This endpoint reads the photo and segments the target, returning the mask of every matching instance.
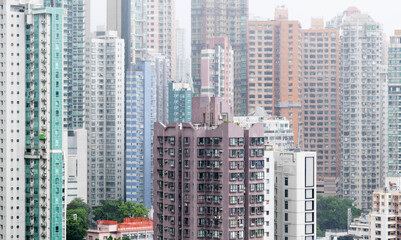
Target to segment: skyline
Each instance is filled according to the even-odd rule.
[[[388,40],[391,35],[393,35],[395,29],[401,29],[401,21],[395,21],[393,16],[397,16],[401,7],[401,1],[397,0],[386,0],[388,8],[377,8],[378,1],[372,0],[342,0],[330,1],[308,0],[249,0],[249,6],[250,20],[253,17],[259,17],[267,19],[274,19],[274,8],[280,5],[285,5],[289,11],[289,18],[292,20],[299,20],[301,24],[302,28],[306,29],[310,27],[310,18],[324,17],[325,22],[331,19],[351,6],[355,6],[363,12],[372,16],[374,20],[382,24]],[[189,58],[190,51],[190,10],[191,0],[176,0],[176,19],[179,23],[179,26],[186,29],[186,53]],[[96,0],[96,5],[92,3],[91,16],[91,31],[94,32],[97,26],[101,26],[106,24],[106,4],[107,0]],[[101,12],[104,14],[93,14]]]

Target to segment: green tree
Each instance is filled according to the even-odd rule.
[[[130,202],[125,202],[121,199],[116,200],[103,201],[100,206],[96,208],[93,212],[95,221],[100,220],[112,220],[114,221],[123,222],[123,219],[129,217],[147,217],[149,210],[145,208],[143,204],[138,204]]]
[[[322,236],[327,229],[347,229],[347,223],[348,209],[351,208],[352,218],[360,217],[362,210],[355,208],[352,201],[347,199],[341,199],[337,196],[333,197],[325,197],[318,195],[317,198],[317,212],[318,236]]]
[[[149,210],[142,204],[133,203],[129,201],[127,201],[120,206],[119,210],[121,215],[125,217],[148,217]]]
[[[87,213],[88,216],[90,214],[92,210],[90,206],[86,203],[84,201],[82,198],[76,198],[70,202],[67,206],[67,210],[76,209],[84,209]]]
[[[86,232],[88,229],[87,216],[87,212],[83,209],[69,209],[71,210],[67,210],[67,240],[77,240],[84,239],[86,236]]]

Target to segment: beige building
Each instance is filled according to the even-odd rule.
[[[302,52],[300,43],[301,31],[301,26],[299,22],[288,20],[288,10],[283,8],[277,8],[275,14],[275,20],[259,21],[250,21],[248,31],[248,112],[254,112],[257,106],[262,107],[267,113],[289,119],[291,128],[294,134],[294,144],[297,145],[299,137],[299,114],[301,107],[301,103],[298,95],[300,74],[302,73],[300,66],[301,62],[299,57]]]

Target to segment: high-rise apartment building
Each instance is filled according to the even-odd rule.
[[[337,190],[339,197],[353,200],[356,207],[366,210],[370,209],[372,202],[372,192],[382,186],[386,172],[386,138],[382,128],[387,125],[384,106],[385,102],[383,91],[387,91],[383,86],[386,80],[381,67],[382,35],[382,26],[367,15],[354,8],[350,8],[344,14],[341,25],[342,30],[340,44],[340,153],[340,172]]]
[[[290,123],[288,119],[281,117],[274,117],[266,113],[261,107],[257,107],[255,111],[249,114],[248,116],[234,117],[234,122],[238,124],[242,127],[250,127],[254,124],[260,122],[264,124],[264,133],[265,139],[264,141],[267,148],[270,148],[275,151],[286,150],[293,149],[294,145],[294,135],[290,127]]]
[[[248,79],[248,111],[253,112],[257,106],[264,108],[267,113],[289,119],[294,135],[294,144],[298,146],[299,140],[299,121],[301,106],[299,95],[299,80],[302,72],[300,67],[301,63],[299,57],[302,53],[301,36],[301,24],[297,21],[288,20],[288,10],[280,7],[275,10],[275,21],[250,21],[248,29]]]
[[[140,61],[126,71],[126,94],[125,101],[126,105],[125,112],[125,155],[126,163],[125,170],[126,178],[125,182],[126,200],[143,204],[148,208],[152,207],[153,177],[153,150],[152,146],[153,142],[153,125],[156,121],[157,115],[156,85],[157,81],[156,76],[155,63],[150,61]]]
[[[401,113],[400,109],[401,105],[401,69],[400,71],[401,63],[401,30],[396,30],[394,35],[390,37],[390,45],[388,51],[388,131],[388,174],[394,176],[400,176],[401,172],[401,143],[398,142],[398,139],[401,135],[401,123],[398,119],[401,117]]]
[[[300,147],[305,151],[316,152],[317,158],[317,194],[328,195],[336,195],[336,186],[335,182],[339,172],[339,151],[340,141],[338,141],[339,133],[339,67],[340,63],[339,58],[339,34],[337,29],[324,29],[324,24],[323,19],[312,19],[311,29],[306,29],[301,31],[303,48],[302,63],[302,75],[299,88],[302,110],[300,116],[300,121],[302,125],[300,128]]]
[[[176,47],[175,6],[175,0],[170,0],[166,1],[147,1],[146,32],[147,36],[146,40],[148,49],[153,49],[160,53],[168,59],[170,65],[168,69],[168,73],[169,79],[175,79],[176,75]]]
[[[168,109],[169,111],[168,104],[168,85],[170,81],[169,72],[170,65],[170,61],[163,55],[159,53],[153,49],[148,49],[145,57],[146,61],[154,62],[154,67],[156,83],[156,98],[157,112],[156,121],[164,123],[168,123]]]
[[[276,152],[272,153],[275,164],[275,210],[275,239],[291,240],[294,239],[306,239],[311,240],[316,239],[316,186],[316,153],[310,152],[285,151],[283,152]]]
[[[192,75],[194,83],[194,92],[199,94],[201,89],[201,51],[206,48],[211,38],[228,37],[231,45],[234,51],[234,110],[237,115],[246,115],[248,111],[247,104],[248,91],[247,58],[247,35],[248,13],[248,0],[191,0],[191,39]]]
[[[201,67],[200,96],[219,97],[223,98],[230,106],[234,106],[234,53],[229,43],[229,39],[227,37],[223,38],[211,38],[206,48],[201,50]]]
[[[63,113],[65,127],[69,129],[84,128],[84,118],[85,112],[84,108],[85,102],[84,93],[85,65],[85,52],[86,34],[90,31],[85,27],[88,27],[87,20],[90,21],[90,10],[86,8],[89,6],[89,0],[43,0],[44,6],[64,9],[64,18],[63,23],[65,31],[64,38],[64,51],[65,59],[63,59],[64,70],[63,83],[65,99]]]
[[[6,92],[10,94],[25,95],[25,117],[18,120],[25,122],[25,168],[12,168],[11,171],[17,171],[16,181],[19,178],[25,179],[25,204],[18,207],[26,209],[25,214],[18,217],[25,218],[25,227],[20,225],[20,229],[25,229],[25,236],[19,236],[26,239],[64,239],[66,231],[65,226],[65,163],[63,159],[62,143],[63,123],[63,50],[63,9],[57,8],[41,8],[30,10],[28,4],[25,17],[22,12],[13,18],[26,18],[26,45],[22,45],[26,50],[26,77],[25,82],[26,92]],[[21,198],[22,194],[14,196],[6,196],[12,198]],[[22,129],[11,129],[6,131],[22,131]],[[21,114],[20,110],[12,109],[17,114]],[[23,161],[23,159],[15,159],[14,161]],[[18,64],[24,64],[23,60]],[[17,45],[21,43],[11,43]]]
[[[25,217],[26,211],[25,206],[26,202],[25,193],[25,163],[24,159],[25,145],[25,82],[26,70],[25,66],[26,56],[26,23],[25,18],[28,13],[24,6],[17,1],[0,1],[0,13],[2,17],[0,25],[2,38],[0,38],[0,125],[0,190],[0,239],[18,238],[25,239]]]
[[[168,117],[169,115],[168,123],[175,123],[192,122],[192,97],[193,93],[192,89],[188,83],[179,83],[172,82],[169,83],[168,104]]]
[[[176,28],[176,74],[175,81],[177,82],[184,83],[188,83],[192,85],[192,81],[189,64],[190,60],[187,56],[186,47],[186,30],[183,28]]]
[[[400,177],[388,177],[385,181],[384,188],[375,190],[372,196],[372,208],[368,216],[369,239],[397,239],[401,238],[401,228],[397,222],[401,220],[401,212],[399,206],[401,203],[401,192],[400,188],[401,184],[401,180]]]
[[[92,206],[99,206],[102,200],[112,200],[124,198],[124,161],[125,157],[124,146],[124,136],[125,132],[124,119],[124,113],[125,105],[124,96],[125,92],[124,71],[124,40],[117,37],[117,32],[113,31],[97,31],[94,37],[87,44],[88,53],[87,60],[88,69],[87,73],[86,96],[86,128],[88,133],[88,203]]]
[[[120,37],[125,40],[125,69],[129,69],[131,65],[138,61],[143,60],[147,49],[147,4],[148,0],[108,0],[108,6],[113,6],[108,12],[107,16],[108,20],[108,29],[118,31]],[[116,16],[120,16],[122,20],[116,20]]]
[[[166,126],[160,123],[155,123],[154,146],[154,233],[155,239],[197,239],[201,238],[236,239],[264,239],[269,236],[273,239],[273,233],[268,231],[268,225],[273,226],[272,198],[273,188],[265,185],[268,181],[272,187],[273,179],[273,169],[266,169],[270,162],[266,163],[263,129],[263,124],[259,123],[248,129],[241,128],[234,123],[226,122],[232,119],[232,110],[222,98],[193,98],[193,109],[197,109],[193,114],[193,123],[171,123]],[[265,176],[271,178],[266,181]]]

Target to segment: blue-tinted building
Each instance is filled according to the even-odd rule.
[[[153,125],[156,120],[156,114],[157,110],[156,103],[156,74],[154,62],[146,61],[139,61],[128,69],[126,73],[126,95],[125,99],[126,103],[125,130],[126,178],[126,200],[138,203],[142,203],[148,208],[152,207],[153,171]]]
[[[26,232],[25,239],[48,239],[61,240],[65,238],[65,193],[64,164],[62,148],[62,140],[63,120],[62,116],[63,90],[63,8],[39,8],[27,13],[26,34],[26,104],[25,155],[26,205],[25,228]]]
[[[43,0],[44,6],[49,7],[62,8],[64,16],[63,15],[64,39],[63,80],[64,96],[65,96],[63,120],[65,125],[69,129],[82,129],[84,126],[84,101],[85,55],[85,44],[87,35],[90,31],[88,24],[90,20],[89,15],[89,6],[90,0]]]
[[[192,89],[189,84],[185,83],[175,83],[171,82],[170,84],[169,82],[168,93],[169,98],[168,103],[168,108],[169,122],[179,123],[188,122],[192,122]]]

